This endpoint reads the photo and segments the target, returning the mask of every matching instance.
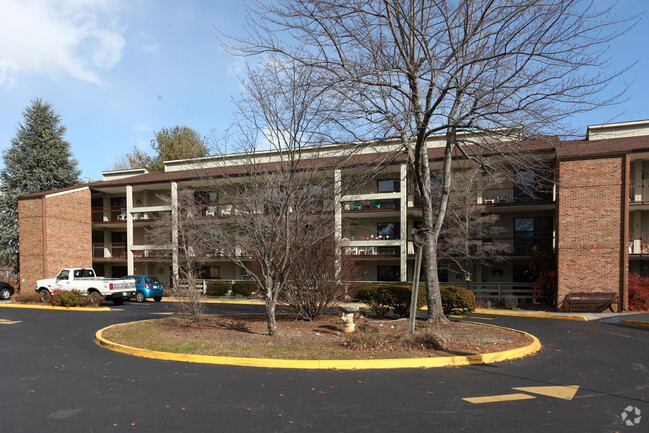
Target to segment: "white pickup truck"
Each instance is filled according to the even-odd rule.
[[[49,301],[54,290],[60,290],[69,291],[76,290],[86,295],[91,298],[112,300],[115,305],[121,305],[127,297],[136,296],[136,284],[134,279],[113,279],[97,277],[94,270],[90,268],[70,268],[61,270],[55,279],[48,279],[38,280],[36,284],[36,291],[41,295],[41,299],[46,302]]]

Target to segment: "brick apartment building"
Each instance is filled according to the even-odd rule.
[[[544,299],[560,309],[567,294],[584,291],[617,293],[626,308],[628,272],[644,272],[649,262],[649,120],[590,126],[585,139],[573,141],[548,141],[534,151],[549,155],[556,182],[551,192],[535,197],[510,182],[484,192],[478,199],[488,211],[499,215],[500,237],[508,261],[488,266],[480,263],[471,270],[470,278],[441,266],[440,281],[469,286],[479,296],[498,301],[509,295],[516,295],[522,303],[539,300],[532,293],[529,265],[533,247],[542,244],[554,251],[556,258],[557,288]],[[35,288],[36,279],[55,276],[62,267],[94,267],[99,275],[117,277],[129,274],[156,275],[165,285],[171,282],[178,251],[170,251],[168,246],[150,244],[146,229],[162,213],[171,211],[173,206],[161,201],[160,196],[176,196],[179,189],[200,185],[204,175],[198,176],[195,161],[168,161],[163,172],[151,172],[141,169],[104,172],[104,180],[65,189],[23,196],[19,199],[20,273],[24,288]],[[405,160],[397,158],[358,191],[336,197],[334,232],[346,254],[354,254],[359,270],[359,281],[410,280],[413,274],[414,248],[408,234],[422,216],[411,185]],[[241,268],[223,258],[213,257],[203,262],[204,278],[239,280],[249,278]],[[200,210],[215,218],[229,218],[233,205],[219,202],[217,191],[204,195],[209,200]],[[344,183],[347,176],[353,176],[353,168],[331,170],[335,182]],[[440,166],[439,148],[431,143],[431,167]],[[200,162],[208,168],[211,161],[208,157]],[[219,172],[214,167],[210,174],[218,178]]]

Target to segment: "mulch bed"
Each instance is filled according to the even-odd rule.
[[[344,333],[345,326],[338,316],[326,315],[314,321],[295,320],[292,316],[278,315],[278,335],[269,337],[265,315],[206,315],[197,322],[178,316],[122,326],[109,330],[105,338],[127,345],[155,350],[206,355],[293,359],[361,359],[430,357],[489,353],[526,346],[533,341],[529,336],[507,329],[459,321],[451,321],[440,325],[418,322],[415,336],[407,335],[408,319],[380,319],[365,317],[356,320],[357,331],[353,333]]]

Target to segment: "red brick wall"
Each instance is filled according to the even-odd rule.
[[[37,279],[42,278],[43,272],[43,236],[42,199],[18,201],[19,223],[20,261],[19,265],[21,278],[21,290],[33,290]]]
[[[40,199],[19,201],[20,253],[21,257],[20,269],[23,288],[34,289],[36,280],[44,278],[52,278],[64,267],[92,267],[92,239],[91,200],[89,188],[83,190],[54,195]]]
[[[91,210],[91,198],[89,189],[50,197],[46,199],[46,246],[45,269],[46,277],[54,277],[62,268],[77,267],[92,267],[92,233]]]
[[[562,307],[565,296],[572,292],[620,292],[622,278],[623,248],[623,203],[624,157],[570,161],[561,161],[559,165],[559,178],[557,212],[557,228],[558,308]]]

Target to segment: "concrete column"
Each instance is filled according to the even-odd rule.
[[[334,236],[336,244],[336,280],[340,278],[342,254],[340,246],[340,242],[342,238],[342,218],[341,195],[342,187],[341,182],[341,170],[338,169],[334,171]]]
[[[173,284],[173,288],[177,287],[179,277],[178,254],[178,186],[177,182],[171,182],[171,186],[172,228],[172,264]]]
[[[406,282],[408,279],[407,264],[408,230],[407,205],[407,165],[404,163],[400,165],[400,278],[402,282]]]
[[[126,205],[127,227],[126,231],[127,235],[127,244],[126,248],[127,252],[127,271],[129,275],[134,274],[134,258],[132,249],[133,245],[133,218],[132,214],[133,202],[133,189],[131,185],[126,185]]]

